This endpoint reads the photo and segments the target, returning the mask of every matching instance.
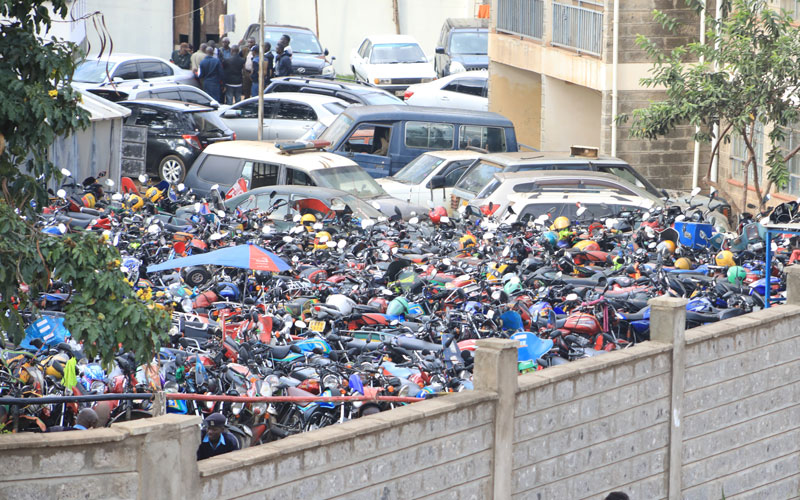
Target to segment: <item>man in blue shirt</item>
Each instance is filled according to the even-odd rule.
[[[213,98],[218,102],[222,102],[223,69],[219,59],[213,56],[214,50],[210,47],[206,47],[207,56],[200,62],[199,67],[198,77],[202,79],[203,83],[203,89]]]
[[[239,446],[238,440],[229,432],[224,431],[226,420],[224,416],[220,413],[214,413],[205,418],[206,430],[202,436],[201,443],[197,451],[197,460],[201,460],[233,451],[238,450]]]

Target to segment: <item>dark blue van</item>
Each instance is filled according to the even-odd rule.
[[[428,107],[394,105],[350,106],[320,135],[319,140],[331,142],[328,151],[350,158],[361,166],[374,177],[382,177],[394,174],[416,157],[427,151],[465,149],[470,146],[493,152],[517,152],[518,146],[513,125],[510,120],[496,113],[489,112],[456,110]]]

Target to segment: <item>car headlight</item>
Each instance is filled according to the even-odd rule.
[[[382,84],[391,84],[392,82],[390,78],[374,78],[374,83],[379,85]]]
[[[466,69],[463,65],[463,64],[457,61],[451,61],[449,68],[450,75],[451,74],[459,73],[467,71],[466,70]]]
[[[328,65],[323,67],[322,71],[322,75],[325,76],[334,76],[335,72],[334,68],[332,65]]]

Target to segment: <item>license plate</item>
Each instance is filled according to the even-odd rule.
[[[319,321],[313,320],[309,322],[309,327],[312,331],[319,332],[323,332],[325,328],[325,322],[323,321]]]
[[[405,90],[397,90],[399,91],[395,91],[396,96],[403,97],[405,93]]]

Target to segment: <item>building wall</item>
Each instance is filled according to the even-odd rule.
[[[109,41],[113,41],[113,51],[117,53],[134,53],[155,56],[169,59],[173,48],[173,6],[171,0],[138,0],[134,2],[122,2],[102,0],[86,0],[87,12],[101,11],[107,28],[104,54],[108,54],[111,47]],[[90,21],[86,26],[88,41],[90,45],[88,54],[95,55],[100,52],[104,34],[98,32]]]
[[[601,142],[601,117],[602,93],[592,89],[572,84],[556,78],[543,76],[542,88],[542,138],[541,151],[567,151],[571,145],[579,145],[599,147]]]
[[[336,57],[334,64],[337,74],[352,74],[350,67],[350,53],[366,36],[374,34],[394,34],[396,30],[393,14],[393,2],[389,0],[325,0],[318,2],[319,20],[319,39],[324,48],[328,48],[331,55]],[[432,63],[435,47],[444,21],[449,17],[475,17],[478,2],[474,0],[441,0],[434,2],[419,0],[398,0],[400,32],[415,37]],[[291,2],[272,0],[266,0],[265,18],[268,24],[283,24],[303,26],[315,31],[315,0],[295,0]],[[250,24],[258,22],[258,3],[242,0],[229,0],[227,12],[236,14],[236,31],[232,37],[238,41],[243,35]]]
[[[517,141],[537,149],[542,149],[541,127],[542,123],[542,78],[539,74],[496,62],[491,62],[489,72],[489,110],[499,113],[508,118],[514,123]]]
[[[227,2],[216,1],[212,2],[202,1],[200,5],[205,5],[202,9],[202,13],[200,29],[200,41],[195,45],[197,47],[204,42],[215,37],[220,39],[226,35],[220,32],[219,25],[219,16],[227,13]],[[177,46],[180,42],[180,35],[188,35],[188,43],[194,43],[192,37],[194,16],[192,7],[193,3],[192,0],[172,0],[174,7],[173,34],[173,43]],[[232,40],[233,44],[239,40]]]

